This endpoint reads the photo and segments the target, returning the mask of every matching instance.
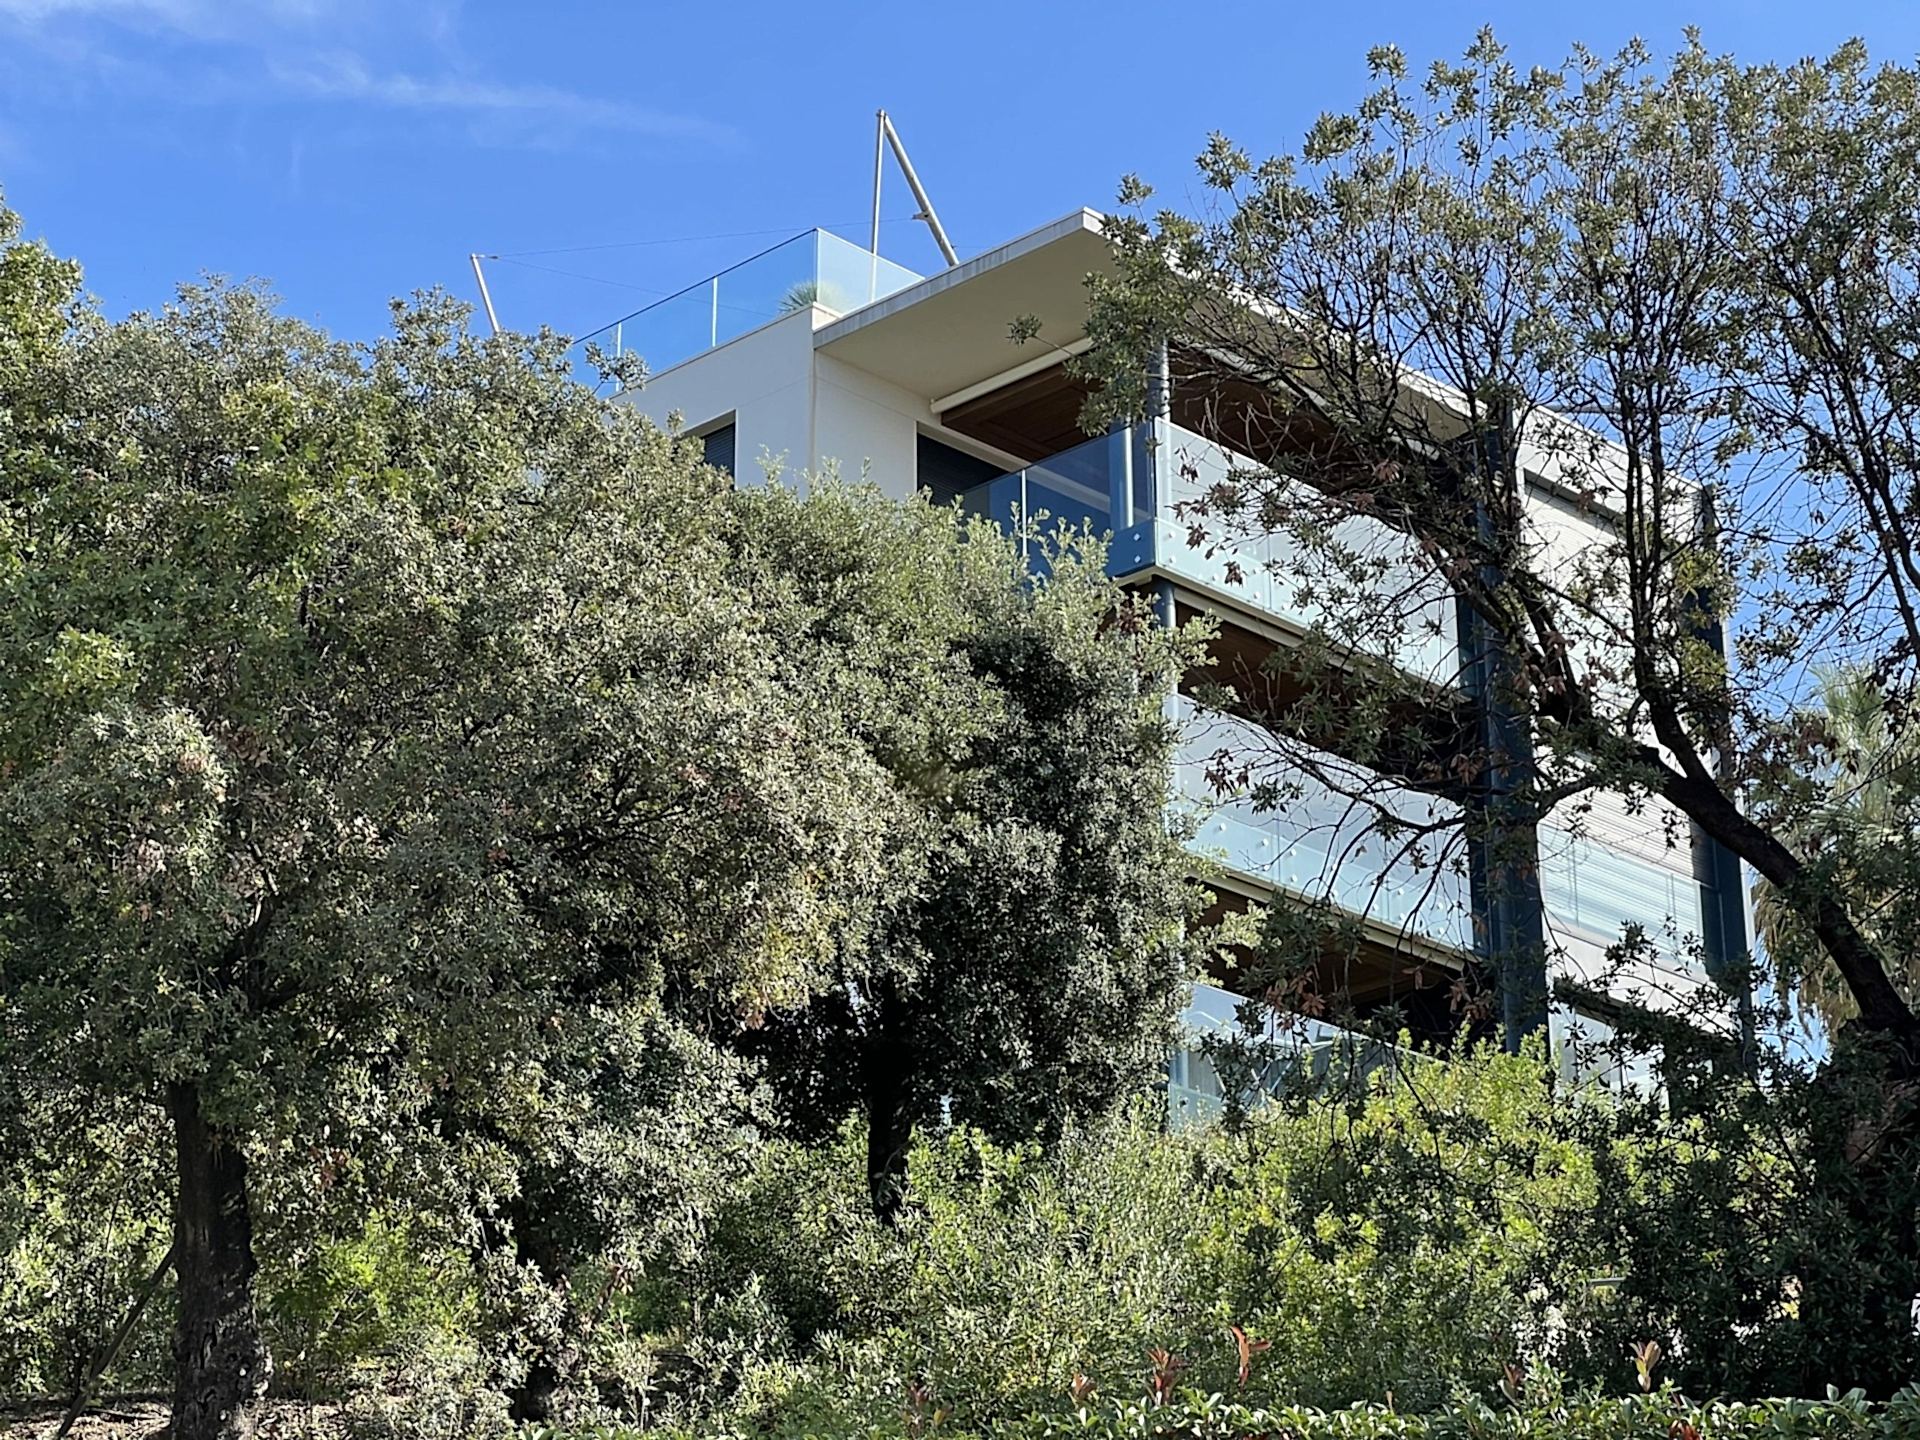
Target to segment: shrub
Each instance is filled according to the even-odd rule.
[[[424,1352],[441,1352],[474,1332],[477,1306],[470,1271],[460,1257],[436,1251],[408,1222],[375,1213],[357,1234],[268,1251],[261,1282],[263,1321],[276,1357],[276,1392],[331,1397],[345,1393],[366,1368]]]
[[[1587,1152],[1566,1138],[1565,1107],[1598,1102],[1557,1100],[1537,1059],[1488,1054],[1266,1109],[1237,1130],[1165,1132],[1157,1103],[1066,1137],[1054,1152],[994,1145],[964,1128],[922,1142],[912,1155],[908,1209],[896,1229],[872,1221],[858,1186],[859,1135],[820,1151],[780,1148],[722,1221],[708,1282],[714,1298],[754,1291],[764,1365],[743,1353],[706,1402],[761,1434],[855,1433],[890,1422],[908,1393],[927,1389],[957,1425],[986,1426],[1050,1404],[1079,1378],[1103,1394],[1131,1391],[1149,1347],[1164,1350],[1181,1381],[1210,1391],[1236,1388],[1241,1355],[1228,1327],[1239,1325],[1261,1357],[1244,1398],[1255,1404],[1337,1406],[1366,1401],[1429,1409],[1461,1385],[1490,1385],[1509,1361],[1554,1357],[1566,1332],[1594,1321],[1609,1302],[1592,1282],[1610,1263],[1585,1242],[1595,1177]]]
[[[1136,1399],[1039,1413],[988,1430],[995,1440],[1037,1440],[1070,1435],[1082,1440],[1154,1436],[1199,1440],[1231,1440],[1252,1436],[1287,1436],[1294,1440],[1744,1440],[1842,1439],[1907,1440],[1920,1432],[1920,1392],[1906,1390],[1885,1406],[1871,1406],[1856,1392],[1819,1401],[1793,1400],[1697,1404],[1670,1390],[1620,1399],[1591,1393],[1567,1395],[1548,1383],[1511,1401],[1494,1402],[1463,1396],[1425,1413],[1369,1405],[1329,1411],[1305,1407],[1254,1407],[1216,1394],[1188,1390],[1164,1405]]]
[[[86,1125],[54,1106],[27,1116],[35,1141],[0,1169],[0,1398],[71,1394],[87,1376],[102,1346],[120,1324],[171,1241],[166,1201],[167,1155],[131,1106]],[[106,1382],[120,1389],[150,1388],[166,1374],[171,1303],[163,1292],[143,1313]]]
[[[872,1423],[796,1431],[812,1440],[1064,1440],[1250,1440],[1254,1437],[1284,1437],[1288,1440],[1909,1440],[1920,1432],[1920,1390],[1906,1389],[1885,1405],[1869,1405],[1857,1391],[1814,1400],[1695,1403],[1669,1388],[1622,1398],[1591,1392],[1566,1393],[1548,1376],[1497,1402],[1461,1395],[1430,1411],[1412,1412],[1382,1405],[1359,1405],[1331,1410],[1300,1406],[1267,1406],[1196,1389],[1179,1390],[1159,1402],[1150,1397],[1110,1401],[1091,1396],[974,1429],[957,1424],[936,1405],[912,1396]],[[636,1440],[639,1432],[618,1427],[540,1432],[536,1440]],[[685,1440],[725,1440],[755,1432],[705,1429],[670,1433]]]

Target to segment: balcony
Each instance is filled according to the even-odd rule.
[[[1176,1127],[1205,1124],[1222,1114],[1228,1092],[1208,1048],[1210,1040],[1248,1042],[1267,1062],[1249,1099],[1303,1085],[1311,1087],[1330,1078],[1360,1077],[1401,1062],[1404,1053],[1396,1047],[1313,1018],[1261,1012],[1256,1029],[1249,1034],[1240,1021],[1243,998],[1211,984],[1196,984],[1180,1021],[1176,1043],[1168,1059],[1168,1093],[1170,1116]]]
[[[840,315],[900,291],[923,277],[829,232],[808,230],[584,336],[578,345],[595,344],[610,355],[637,354],[653,375],[777,319],[813,304]]]
[[[1294,630],[1342,629],[1336,620],[1346,603],[1337,595],[1340,566],[1309,551],[1291,534],[1213,535],[1198,547],[1190,542],[1190,510],[1237,473],[1267,473],[1255,463],[1163,419],[1117,430],[965,492],[962,507],[1028,537],[1031,561],[1042,563],[1036,536],[1064,524],[1108,536],[1110,574],[1129,580],[1155,572],[1172,576],[1238,607],[1277,619]],[[1334,636],[1435,684],[1451,684],[1460,670],[1455,601],[1440,576],[1421,563],[1411,537],[1369,517],[1351,515],[1329,529],[1326,546],[1371,568],[1380,593],[1396,596],[1391,608],[1400,625],[1367,627],[1386,634],[1371,643],[1363,634]],[[1214,531],[1219,523],[1209,518],[1202,527]]]
[[[1473,949],[1471,882],[1458,856],[1460,808],[1453,802],[1397,783],[1354,762],[1312,749],[1303,750],[1323,776],[1285,765],[1270,736],[1257,725],[1177,696],[1174,701],[1179,737],[1175,760],[1175,806],[1191,816],[1197,828],[1189,847],[1237,874],[1273,889],[1333,905],[1376,926],[1464,953]],[[1208,772],[1243,767],[1285,789],[1283,802],[1261,809],[1245,791],[1217,793]],[[1411,828],[1389,836],[1379,828],[1383,814]]]
[[[1704,894],[1694,875],[1658,864],[1562,826],[1548,824],[1539,827],[1540,883],[1550,929],[1561,939],[1583,939],[1599,949],[1619,944],[1630,928],[1638,927],[1657,962],[1678,974],[1704,980],[1693,956],[1705,933]]]

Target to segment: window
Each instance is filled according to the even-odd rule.
[[[735,447],[736,427],[732,421],[701,435],[705,463],[735,476]]]
[[[934,504],[953,504],[968,491],[998,478],[1004,471],[999,465],[978,458],[923,434],[918,437],[917,455],[918,489],[927,492]]]

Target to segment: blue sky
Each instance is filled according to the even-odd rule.
[[[1558,59],[1573,39],[1610,49],[1635,33],[1668,50],[1691,20],[1713,46],[1749,59],[1795,59],[1860,33],[1882,57],[1911,58],[1920,47],[1920,7],[1898,4],[1619,4],[1568,11],[1532,3],[1319,5],[1076,3],[827,4],[820,0],[594,4],[440,0],[0,0],[0,185],[33,234],[86,263],[89,286],[114,313],[163,302],[176,282],[210,272],[269,279],[292,311],[351,337],[383,328],[388,297],[437,283],[471,297],[468,251],[527,252],[491,268],[502,323],[586,331],[808,224],[865,237],[874,108],[890,109],[961,253],[974,253],[1079,205],[1104,205],[1123,171],[1139,171],[1176,203],[1190,191],[1191,158],[1216,127],[1260,153],[1292,146],[1316,114],[1360,95],[1367,47],[1391,40],[1417,60],[1455,53],[1488,21],[1526,62]],[[922,272],[938,261],[891,172],[884,250]]]

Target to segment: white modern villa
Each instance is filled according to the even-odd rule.
[[[904,498],[918,490],[997,520],[1039,511],[1108,533],[1113,577],[1153,595],[1164,622],[1215,616],[1217,663],[1182,692],[1247,674],[1316,623],[1311,604],[1283,580],[1289,558],[1282,537],[1197,549],[1177,507],[1235,461],[1203,410],[1183,408],[1177,382],[1164,414],[1090,439],[1077,425],[1086,390],[1064,362],[1085,347],[1086,275],[1112,263],[1101,215],[1081,209],[927,278],[823,230],[802,233],[591,336],[604,350],[639,353],[651,374],[623,398],[663,425],[676,420],[744,484],[835,468]],[[1331,902],[1362,928],[1366,963],[1342,978],[1354,1006],[1394,1005],[1414,1028],[1449,1034],[1448,982],[1490,945],[1483,865],[1421,866],[1366,838],[1375,823],[1322,784],[1306,783],[1292,804],[1266,809],[1207,783],[1209,757],[1259,739],[1252,720],[1205,706],[1185,692],[1169,700],[1183,731],[1173,802],[1197,816],[1192,847],[1208,858],[1223,907],[1287,903],[1290,896]],[[1738,864],[1675,817],[1599,796],[1578,822],[1538,829],[1539,907],[1528,921],[1545,937],[1554,972],[1581,980],[1603,974],[1607,950],[1631,923],[1660,934],[1656,957],[1605,983],[1639,1005],[1693,990],[1716,962],[1744,954],[1751,928]],[[1460,684],[1460,621],[1456,599],[1434,583],[1426,623],[1388,659],[1444,688]],[[1530,474],[1528,502],[1548,543],[1575,554],[1609,524],[1605,512]],[[1612,1000],[1598,992],[1592,1004],[1553,1007],[1548,1033],[1571,1070],[1577,1044],[1605,1035]],[[1174,1055],[1169,1078],[1176,1108],[1204,1112],[1219,1100],[1219,1080],[1199,1047]],[[1454,800],[1374,775],[1368,789],[1412,821],[1442,816]],[[1187,1019],[1194,1035],[1232,1024],[1238,998],[1220,986],[1199,986]],[[1406,537],[1372,521],[1378,532],[1355,537],[1383,553],[1413,553]],[[1039,317],[1045,342],[1015,344],[1009,326],[1020,316]],[[1300,1044],[1337,1043],[1330,1026],[1302,1021]]]

